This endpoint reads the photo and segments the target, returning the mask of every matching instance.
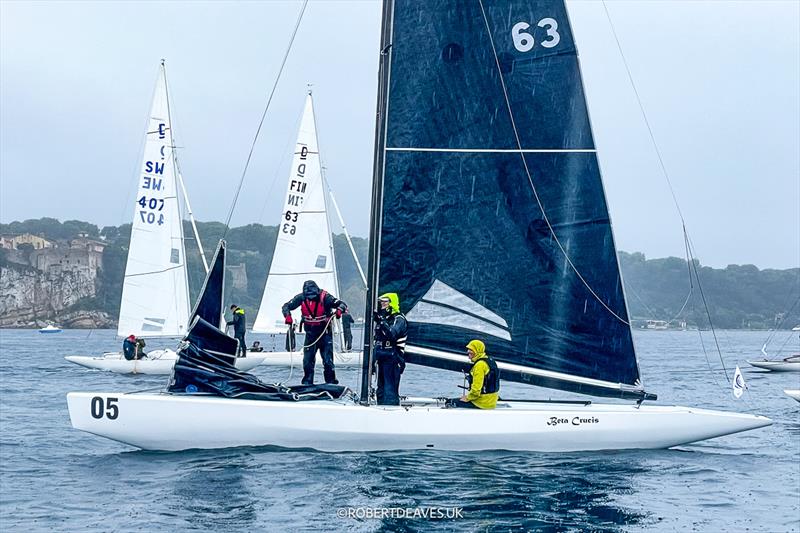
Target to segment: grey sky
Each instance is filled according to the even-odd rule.
[[[300,2],[1,2],[0,7],[0,222],[45,216],[117,225],[131,220],[144,129],[160,58],[166,57],[181,164],[194,210],[200,220],[224,220],[298,11]],[[760,267],[785,268],[800,266],[800,2],[792,0],[772,2],[682,1],[606,2],[700,259],[705,264],[753,263]],[[365,236],[368,226],[380,9],[379,1],[312,1],[307,10],[252,161],[233,222],[276,224],[307,82],[313,84],[321,148],[330,181],[352,233]],[[601,2],[575,1],[567,2],[581,58],[589,105],[618,247],[656,257],[684,254],[680,221],[650,141]]]

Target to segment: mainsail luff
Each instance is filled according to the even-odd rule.
[[[189,299],[183,231],[176,180],[174,145],[164,62],[161,62],[148,125],[131,231],[131,236],[121,299],[118,336],[133,334],[144,337],[176,337],[186,334]]]
[[[606,204],[574,46],[563,1],[476,0],[471,2],[385,2],[384,23],[387,95],[379,95],[375,174],[371,236],[370,303],[378,290],[400,292],[409,323],[408,362],[451,369],[468,366],[462,347],[472,337],[484,338],[497,361],[505,363],[504,378],[554,388],[599,395],[632,398],[653,397],[642,390]]]

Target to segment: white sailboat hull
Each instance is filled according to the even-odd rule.
[[[788,389],[783,391],[785,394],[799,402],[800,402],[800,390],[794,390]]]
[[[607,404],[573,404],[513,402],[500,402],[496,410],[444,409],[434,399],[402,407],[362,406],[346,401],[277,402],[163,394],[135,394],[74,392],[67,395],[70,418],[74,428],[147,450],[211,449],[244,446],[275,446],[289,448],[310,448],[327,452],[432,449],[471,451],[495,449],[523,451],[562,452],[629,449],[660,449],[766,426],[773,422],[765,417],[675,406],[643,406]]]
[[[277,351],[275,352],[248,352],[248,357],[253,356],[265,356],[262,365],[267,366],[302,366],[303,358],[303,351],[290,352],[284,351]],[[362,361],[363,351],[353,352],[334,352],[334,363],[336,367],[361,367]],[[316,364],[322,365],[321,357],[318,354]]]
[[[72,355],[64,357],[68,361],[89,368],[125,374],[135,374],[166,375],[170,374],[175,363],[177,356],[173,350],[155,350],[148,353],[148,358],[139,360],[126,360],[121,353],[106,353],[100,357]],[[261,364],[265,360],[264,354],[249,354],[244,358],[237,358],[235,364],[238,369],[247,371]]]
[[[770,361],[765,360],[761,361],[748,361],[749,364],[755,367],[776,372],[800,372],[800,361],[786,362],[788,361]]]

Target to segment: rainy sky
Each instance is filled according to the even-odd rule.
[[[623,62],[627,62],[698,257],[706,265],[754,264],[763,269],[800,267],[800,1],[615,1],[605,1],[622,49],[618,48],[602,1],[571,1],[568,6],[578,49],[618,249],[644,252],[649,258],[685,255],[681,221]],[[0,0],[0,222],[47,216],[90,221],[100,226],[130,222],[146,123],[160,59],[166,58],[180,162],[196,217],[204,221],[225,219],[269,93],[276,76],[301,4],[294,1],[230,2],[41,2]],[[308,83],[314,92],[322,159],[350,231],[362,237],[368,233],[381,2],[376,1],[310,1],[258,141],[231,224],[276,224],[283,201],[292,150]]]

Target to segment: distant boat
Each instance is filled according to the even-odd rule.
[[[797,326],[793,327],[791,331],[795,331],[796,332],[800,331],[800,325],[795,325]]]
[[[749,364],[755,367],[776,372],[800,372],[800,353],[780,360],[747,361]]]
[[[648,320],[645,326],[645,329],[658,330],[666,330],[669,328],[669,324],[667,321],[659,320]]]
[[[117,335],[121,338],[133,335],[142,338],[180,338],[186,334],[190,308],[186,256],[184,244],[183,222],[179,197],[183,197],[185,210],[191,216],[191,210],[174,151],[174,139],[169,107],[169,99],[165,66],[162,60],[145,138],[145,145],[134,209],[130,241],[122,292]],[[69,354],[65,359],[81,366],[120,373],[140,374],[169,374],[177,358],[175,351],[167,349],[150,351],[147,358],[127,361],[121,352],[110,352],[98,357]],[[245,371],[259,365],[264,357],[257,356],[237,360],[237,367]],[[205,266],[205,260],[195,226],[195,236]]]
[[[253,333],[286,334],[288,329],[281,311],[282,305],[294,297],[300,290],[305,280],[314,280],[320,288],[330,290],[338,297],[342,296],[338,279],[327,197],[327,185],[322,171],[312,94],[308,92],[298,134],[291,170],[288,179],[285,202],[282,208],[275,246],[259,310],[252,329]],[[334,364],[341,367],[348,366],[360,367],[362,362],[362,350],[347,352],[343,350],[344,343],[340,321],[334,318],[331,325],[337,333],[338,342],[334,350]],[[302,364],[303,355],[302,342],[295,351],[254,352],[265,357],[263,365],[272,366],[287,366]],[[361,268],[353,251],[354,258],[360,273]],[[294,324],[299,324],[300,320],[295,316]]]
[[[52,324],[48,324],[48,325],[38,330],[40,334],[41,333],[45,334],[54,333],[61,333],[62,329]]]
[[[788,390],[784,390],[784,393],[790,397],[800,402],[800,389],[796,390],[786,389]]]

